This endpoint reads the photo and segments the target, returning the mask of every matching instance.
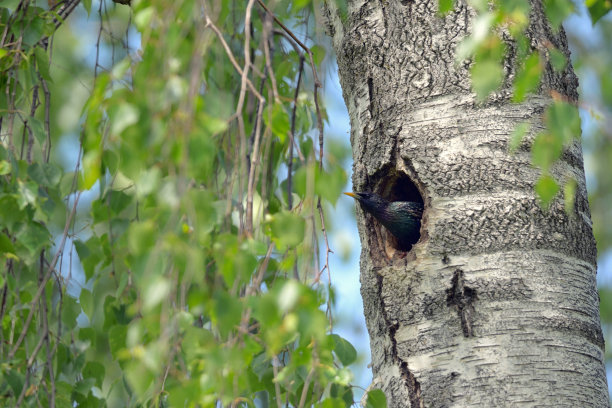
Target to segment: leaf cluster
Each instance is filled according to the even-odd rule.
[[[130,7],[101,2],[97,17],[100,27],[86,95],[73,124],[80,137],[51,138],[52,131],[66,132],[59,124],[62,110],[44,109],[54,95],[63,91],[50,83],[57,78],[69,80],[53,67],[64,50],[55,47],[52,61],[49,43],[40,40],[61,26],[53,8],[43,9],[24,2],[0,6],[3,27],[8,34],[2,48],[1,80],[7,87],[2,133],[7,135],[0,147],[0,252],[4,266],[0,278],[2,305],[0,397],[6,406],[245,406],[348,406],[354,403],[349,366],[358,358],[355,348],[332,330],[332,288],[322,283],[322,273],[329,265],[319,265],[319,242],[325,225],[324,206],[334,205],[347,178],[338,158],[324,150],[322,130],[327,113],[320,103],[318,71],[325,52],[295,33],[314,28],[312,2],[279,2],[269,11],[262,2],[154,1],[133,1]],[[66,170],[56,146],[72,141],[79,153],[73,168]],[[371,392],[370,406],[385,406],[383,393]],[[88,0],[80,15],[96,15]],[[140,41],[135,50],[126,37],[138,34]]]

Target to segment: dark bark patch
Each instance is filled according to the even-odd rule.
[[[402,377],[406,384],[408,389],[410,403],[410,407],[420,408],[424,408],[424,404],[421,395],[421,387],[419,382],[411,371],[409,370],[406,362],[402,362],[400,366],[400,370]]]
[[[373,109],[374,98],[373,91],[374,93],[373,86],[373,79],[372,77],[368,77],[367,82],[368,87],[369,107],[369,111],[371,116],[374,114]]]
[[[384,321],[386,325],[391,343],[391,351],[393,360],[399,367],[402,379],[407,390],[410,402],[410,407],[424,408],[424,403],[421,396],[421,386],[415,375],[410,370],[406,361],[402,360],[398,353],[396,335],[397,331],[399,328],[399,323],[395,322],[391,322],[387,312],[383,296],[383,276],[377,273],[377,290],[378,298],[380,301],[380,308]]]
[[[474,336],[473,329],[474,308],[473,304],[477,297],[476,290],[470,287],[465,285],[464,278],[464,272],[460,269],[456,269],[453,274],[453,277],[451,281],[451,287],[446,291],[447,295],[447,307],[457,307],[457,312],[461,320],[461,326],[465,337],[470,337]]]

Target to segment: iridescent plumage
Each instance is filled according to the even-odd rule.
[[[403,201],[395,201],[391,202],[374,193],[365,192],[359,193],[344,193],[358,200],[363,210],[373,215],[396,239],[399,245],[403,249],[409,249],[412,245],[418,241],[420,234],[420,229],[423,207],[422,203]]]

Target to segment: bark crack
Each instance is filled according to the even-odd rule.
[[[400,371],[401,377],[405,385],[409,396],[410,406],[412,408],[425,408],[421,394],[421,386],[415,375],[410,370],[406,361],[402,360],[399,356],[397,349],[397,341],[395,337],[397,331],[399,327],[399,323],[392,323],[387,313],[385,304],[382,293],[383,283],[383,276],[376,272],[378,297],[381,303],[380,308],[385,324],[388,329],[392,347],[391,346],[392,357],[394,361],[398,366]]]
[[[457,307],[457,312],[460,318],[462,330],[465,337],[471,337],[474,335],[473,330],[473,318],[475,310],[473,304],[477,298],[476,290],[470,287],[465,285],[464,276],[464,272],[460,269],[456,269],[453,274],[453,277],[451,281],[451,288],[447,289],[447,307]]]
[[[369,103],[369,108],[370,116],[373,117],[374,110],[373,107],[374,100],[373,97],[373,79],[372,77],[368,77],[367,82],[368,89]]]

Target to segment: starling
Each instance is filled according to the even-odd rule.
[[[360,192],[358,193],[343,193],[356,199],[360,202],[362,209],[375,217],[396,239],[401,249],[409,250],[412,245],[418,241],[420,234],[421,219],[423,211],[423,206],[421,203],[405,201],[395,201],[391,202],[374,193],[366,192]]]

